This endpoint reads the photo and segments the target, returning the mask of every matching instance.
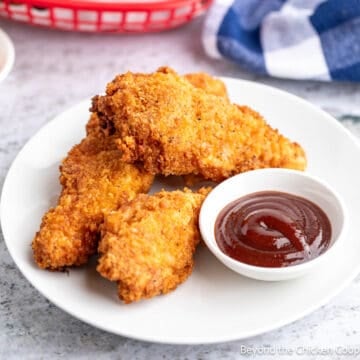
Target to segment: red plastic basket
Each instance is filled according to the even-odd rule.
[[[192,0],[131,2],[90,0],[16,0],[0,0],[0,16],[1,16],[35,25],[45,26],[58,29],[68,30],[98,32],[141,32],[160,31],[176,27],[186,23],[206,10],[213,0]]]

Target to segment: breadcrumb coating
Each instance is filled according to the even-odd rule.
[[[118,294],[120,299],[127,303],[149,298],[172,291],[180,284],[186,280],[193,270],[194,262],[193,256],[200,237],[198,226],[198,215],[200,207],[209,189],[204,188],[195,193],[189,190],[168,192],[162,191],[154,195],[140,194],[130,201],[122,205],[119,210],[111,213],[107,216],[102,227],[102,238],[99,245],[100,258],[97,270],[103,277],[118,283]]]
[[[191,84],[197,88],[205,90],[207,93],[219,96],[228,99],[227,89],[224,83],[219,79],[213,77],[206,73],[201,72],[195,73],[184,75],[185,79],[189,81]]]
[[[33,254],[38,267],[53,270],[60,270],[68,266],[81,265],[87,262],[88,258],[97,251],[99,235],[99,226],[103,221],[104,215],[110,211],[118,208],[121,204],[130,199],[140,192],[147,192],[153,181],[153,176],[146,172],[140,167],[130,164],[126,164],[120,160],[121,155],[111,138],[105,137],[99,129],[97,116],[93,115],[90,120],[87,127],[88,135],[70,151],[60,167],[62,191],[57,204],[44,215],[40,228],[32,242]]]
[[[258,113],[247,107],[230,104],[226,98],[210,94],[191,85],[189,81],[178,75],[172,69],[162,68],[157,72],[150,74],[135,74],[130,72],[118,76],[107,86],[106,95],[94,97],[92,110],[97,113],[105,133],[118,138],[117,143],[122,153],[122,160],[129,163],[141,162],[146,170],[154,174],[173,175],[200,175],[212,181],[221,181],[235,174],[253,169],[271,167],[282,167],[303,170],[307,165],[304,151],[299,144],[292,142],[277,131],[271,128]]]

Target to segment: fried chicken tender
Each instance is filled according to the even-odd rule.
[[[127,303],[149,298],[170,292],[187,279],[191,273],[194,265],[193,255],[200,238],[198,227],[198,215],[200,207],[206,195],[210,189],[202,188],[196,194],[189,190],[168,192],[162,191],[154,195],[140,194],[131,201],[121,206],[118,211],[113,212],[107,216],[102,227],[102,238],[99,245],[100,260],[96,270],[104,277],[118,283],[118,294],[120,299]]]
[[[96,115],[92,115],[87,127],[88,135],[70,151],[60,166],[62,191],[57,204],[44,215],[40,228],[32,242],[33,254],[38,267],[53,270],[59,270],[65,267],[84,264],[97,250],[99,235],[99,226],[103,221],[104,215],[110,211],[116,209],[123,203],[133,198],[140,192],[147,192],[151,186],[154,177],[140,167],[122,162],[120,153],[111,137],[105,137],[99,127],[99,122]]]
[[[130,163],[138,161],[142,162],[146,170],[152,173],[160,173],[164,175],[200,175],[212,181],[220,181],[235,174],[253,169],[271,167],[282,167],[303,170],[307,165],[304,151],[299,144],[290,141],[276,130],[271,128],[259,114],[247,107],[233,105],[225,98],[208,93],[191,85],[188,81],[171,70],[162,67],[158,72],[151,74],[134,74],[129,72],[118,76],[107,86],[106,95],[94,97],[92,110],[98,114],[105,133],[118,138],[117,143],[122,155],[123,161]]]

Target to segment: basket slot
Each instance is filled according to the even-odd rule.
[[[29,12],[30,7],[25,4],[14,3],[10,3],[7,8],[13,19],[20,21],[27,22],[31,23],[32,17],[31,19],[30,10]]]
[[[27,13],[27,9],[25,4],[15,3],[9,2],[5,2],[5,10],[8,14],[9,17],[16,20],[21,21],[27,22],[29,19],[29,17]]]
[[[122,21],[123,17],[124,16],[122,12],[116,12],[102,11],[101,14],[101,20],[99,24],[99,30],[102,31],[117,31]]]
[[[33,24],[47,26],[51,25],[50,16],[50,12],[48,8],[33,6],[28,5],[27,10],[28,15],[30,20],[30,23]]]
[[[32,19],[32,23],[37,25],[50,26],[51,24],[51,20],[49,18],[35,17]]]
[[[70,21],[74,21],[74,12],[72,9],[62,8],[53,8],[53,15],[55,20],[56,18],[56,22],[61,21],[66,21],[66,22]]]
[[[155,11],[151,13],[151,20],[155,22],[159,22],[167,20],[170,16],[170,12],[167,10],[163,10],[159,11]]]
[[[142,24],[145,22],[147,15],[147,13],[145,12],[138,12],[130,11],[126,13],[126,23],[129,24],[131,23]]]
[[[90,23],[96,23],[98,18],[98,12],[94,11],[84,10],[80,10],[76,13],[78,13],[78,19],[81,24],[81,22]]]
[[[30,22],[31,23],[30,19],[27,13],[17,12],[13,12],[12,15],[12,19],[26,22]]]
[[[76,15],[78,19],[78,29],[84,31],[91,31],[93,32],[98,30],[101,17],[101,12],[97,11],[81,10],[76,11]]]
[[[55,24],[55,27],[60,29],[67,30],[73,30],[74,28],[74,26],[72,22],[61,21],[57,21]]]
[[[12,12],[23,13],[27,11],[27,7],[26,4],[19,3],[9,2],[7,7],[10,12]]]
[[[29,7],[29,8],[31,15],[34,19],[37,18],[49,18],[49,14],[50,12],[48,8]]]
[[[117,24],[121,22],[123,15],[123,13],[119,12],[111,12],[103,11],[102,14],[102,21],[105,23],[117,23]]]
[[[75,18],[76,12],[72,9],[53,7],[51,12],[52,16],[52,25],[55,27],[62,29],[68,30],[72,30],[77,29],[77,19]]]
[[[95,23],[83,23],[79,22],[78,25],[77,29],[83,31],[88,31],[93,32],[97,30],[97,24]]]
[[[133,31],[140,31],[144,30],[144,24],[142,23],[125,23],[123,26],[123,30],[126,31],[132,32]]]
[[[187,5],[185,6],[184,6],[175,10],[175,16],[176,18],[181,17],[187,16],[192,14],[193,10],[193,7],[191,5]]]

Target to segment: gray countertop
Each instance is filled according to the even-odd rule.
[[[307,99],[335,116],[356,135],[360,138],[360,84],[302,82],[265,78],[246,73],[237,66],[228,62],[209,59],[203,52],[200,37],[203,19],[198,19],[184,27],[164,33],[141,35],[104,35],[61,32],[32,27],[0,19],[0,25],[13,40],[16,50],[16,60],[14,68],[9,76],[0,86],[0,188],[3,183],[9,166],[24,143],[42,126],[60,112],[83,99],[103,91],[104,85],[118,73],[126,71],[152,71],[162,65],[170,65],[180,72],[206,71],[212,74],[253,80],[281,88]],[[290,358],[315,359],[317,350],[341,347],[353,348],[360,345],[360,276],[339,295],[322,308],[294,323],[272,332],[242,341],[214,345],[186,346],[163,345],[140,342],[103,332],[77,320],[50,303],[27,282],[16,267],[0,236],[0,359],[58,359],[91,359],[237,359],[244,356],[244,347],[261,347],[304,349]],[[356,358],[349,353],[343,355],[324,355],[319,358]],[[258,354],[255,358],[264,359],[277,357]]]

